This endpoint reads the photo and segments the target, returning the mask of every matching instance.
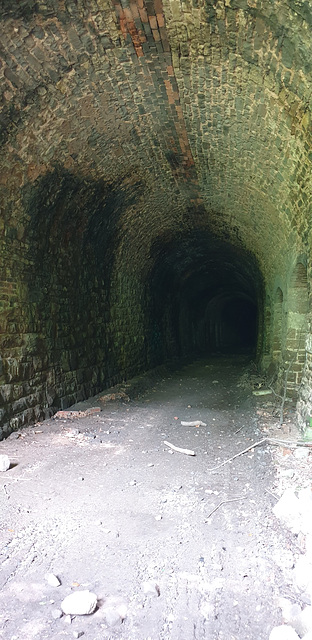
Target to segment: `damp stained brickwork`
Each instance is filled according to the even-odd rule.
[[[303,424],[312,411],[312,378],[309,365],[311,254],[311,164],[312,8],[306,0],[198,0],[163,0],[14,1],[1,0],[0,25],[0,170],[0,437],[98,390],[173,357],[230,347],[243,333],[233,329],[244,315],[255,328],[254,346],[259,366],[266,369],[273,363],[279,371],[290,362],[289,393],[299,396],[299,414]]]

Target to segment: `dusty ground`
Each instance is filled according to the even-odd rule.
[[[50,420],[25,430],[19,438],[12,436],[0,445],[0,453],[9,454],[14,466],[0,476],[1,533],[0,538],[0,636],[7,640],[84,637],[88,640],[112,639],[135,640],[200,640],[267,640],[271,629],[282,621],[276,602],[279,595],[293,598],[290,576],[291,567],[301,551],[299,540],[280,525],[271,510],[278,492],[276,447],[264,444],[211,472],[216,466],[266,435],[264,398],[255,399],[250,385],[241,383],[245,362],[240,358],[230,359],[221,358],[187,366],[177,373],[159,382],[138,400],[108,402],[99,414],[79,420]],[[66,594],[87,588],[98,595],[98,610],[93,614],[72,619],[60,615],[60,605]],[[195,457],[169,451],[163,440],[196,451]],[[296,462],[293,452],[280,449],[278,455],[293,468]],[[51,588],[44,577],[50,571],[61,579],[61,586]],[[207,423],[207,427],[184,427],[180,422],[199,419]],[[150,580],[149,586],[154,593],[145,594],[143,584]],[[117,625],[109,626],[107,620],[115,616]],[[85,406],[100,406],[98,400]]]

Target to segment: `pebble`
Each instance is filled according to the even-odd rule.
[[[282,626],[275,627],[271,632],[269,638],[269,640],[299,640],[299,637],[293,628],[286,625],[280,625]]]
[[[88,590],[78,591],[69,595],[62,601],[61,606],[62,610],[65,614],[76,615],[86,615],[90,614],[94,612],[97,605],[97,596],[93,593]]]
[[[10,460],[8,456],[4,454],[2,455],[0,455],[0,471],[3,472],[7,471],[10,467]]]
[[[56,620],[61,618],[63,614],[62,610],[58,609],[53,609],[51,613],[53,619]]]
[[[300,556],[295,566],[294,571],[294,582],[299,590],[306,591],[312,583],[312,564],[308,561],[306,556]]]
[[[294,453],[295,458],[300,459],[304,459],[308,458],[309,454],[309,448],[307,447],[297,447]]]
[[[158,521],[162,520],[162,516],[161,515],[157,515],[156,517],[155,515],[155,520]]]
[[[78,638],[77,639],[83,636],[84,635],[84,631],[74,631],[73,634],[74,638]]]
[[[291,478],[293,477],[295,473],[294,469],[291,468],[291,469],[282,470],[281,472],[281,476],[283,477],[287,477]]]
[[[143,582],[142,587],[144,594],[158,597],[160,594],[160,590],[158,584],[154,581],[151,580]]]
[[[119,613],[115,608],[111,607],[112,608],[107,608],[105,611],[105,619],[107,624],[111,627],[119,625],[122,623],[122,619]]]
[[[129,482],[129,486],[135,486],[136,484],[136,480],[132,480]]]
[[[61,585],[61,582],[58,577],[51,573],[49,573],[45,575],[45,578],[48,584],[52,587],[57,587]]]

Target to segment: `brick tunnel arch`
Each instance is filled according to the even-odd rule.
[[[178,2],[156,0],[124,3],[95,0],[1,1],[0,136],[1,149],[0,282],[0,438],[19,426],[149,367],[162,357],[208,349],[207,324],[218,311],[220,328],[229,288],[237,292],[236,302],[257,310],[257,359],[264,370],[275,357],[274,308],[276,281],[284,293],[280,363],[286,362],[291,345],[295,308],[300,282],[305,282],[303,343],[309,345],[309,306],[306,302],[311,271],[311,105],[312,15],[309,3],[261,0]],[[312,381],[307,367],[304,372],[300,398],[307,397]],[[299,272],[292,281],[293,266],[297,259],[304,266],[306,282]],[[301,371],[308,359],[308,348],[300,357]],[[161,352],[155,347],[157,332],[162,336]],[[192,315],[192,302],[201,312]],[[293,257],[305,255],[304,262]],[[165,289],[168,303],[161,296]]]

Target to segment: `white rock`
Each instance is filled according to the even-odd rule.
[[[97,596],[93,593],[88,590],[84,590],[73,593],[69,595],[62,601],[61,606],[62,610],[65,614],[76,615],[85,615],[93,613],[97,605]]]
[[[61,583],[58,577],[51,573],[49,573],[45,575],[45,578],[48,584],[53,587],[57,587],[61,585]]]
[[[301,514],[300,503],[293,490],[289,488],[285,491],[283,495],[277,503],[272,510],[276,517],[280,519],[292,532],[298,534],[301,530]]]
[[[0,457],[0,471],[3,472],[7,471],[10,467],[10,460],[8,456],[4,454],[1,454]]]
[[[299,637],[293,628],[286,625],[280,625],[282,626],[275,627],[271,632],[269,638],[269,640],[299,640]]]
[[[294,456],[298,459],[304,459],[308,457],[309,455],[309,448],[307,447],[297,447],[294,453]]]
[[[301,614],[301,608],[299,604],[294,604],[286,598],[280,598],[278,602],[279,606],[282,611],[283,621],[295,627],[295,622]]]
[[[51,613],[52,617],[56,620],[62,617],[63,613],[60,609],[53,609]]]
[[[116,609],[112,607],[109,607],[105,609],[105,619],[109,627],[110,626],[111,627],[119,625],[122,623],[122,619],[117,609]]]
[[[142,587],[144,594],[158,597],[160,594],[160,590],[158,585],[154,580],[150,580],[148,581],[143,582]]]
[[[306,606],[301,613],[296,624],[296,630],[300,635],[301,636],[308,633],[312,633],[312,606]]]
[[[298,589],[303,591],[307,591],[312,583],[312,563],[308,560],[307,556],[300,556],[296,564],[293,572],[294,574],[294,582]]]

